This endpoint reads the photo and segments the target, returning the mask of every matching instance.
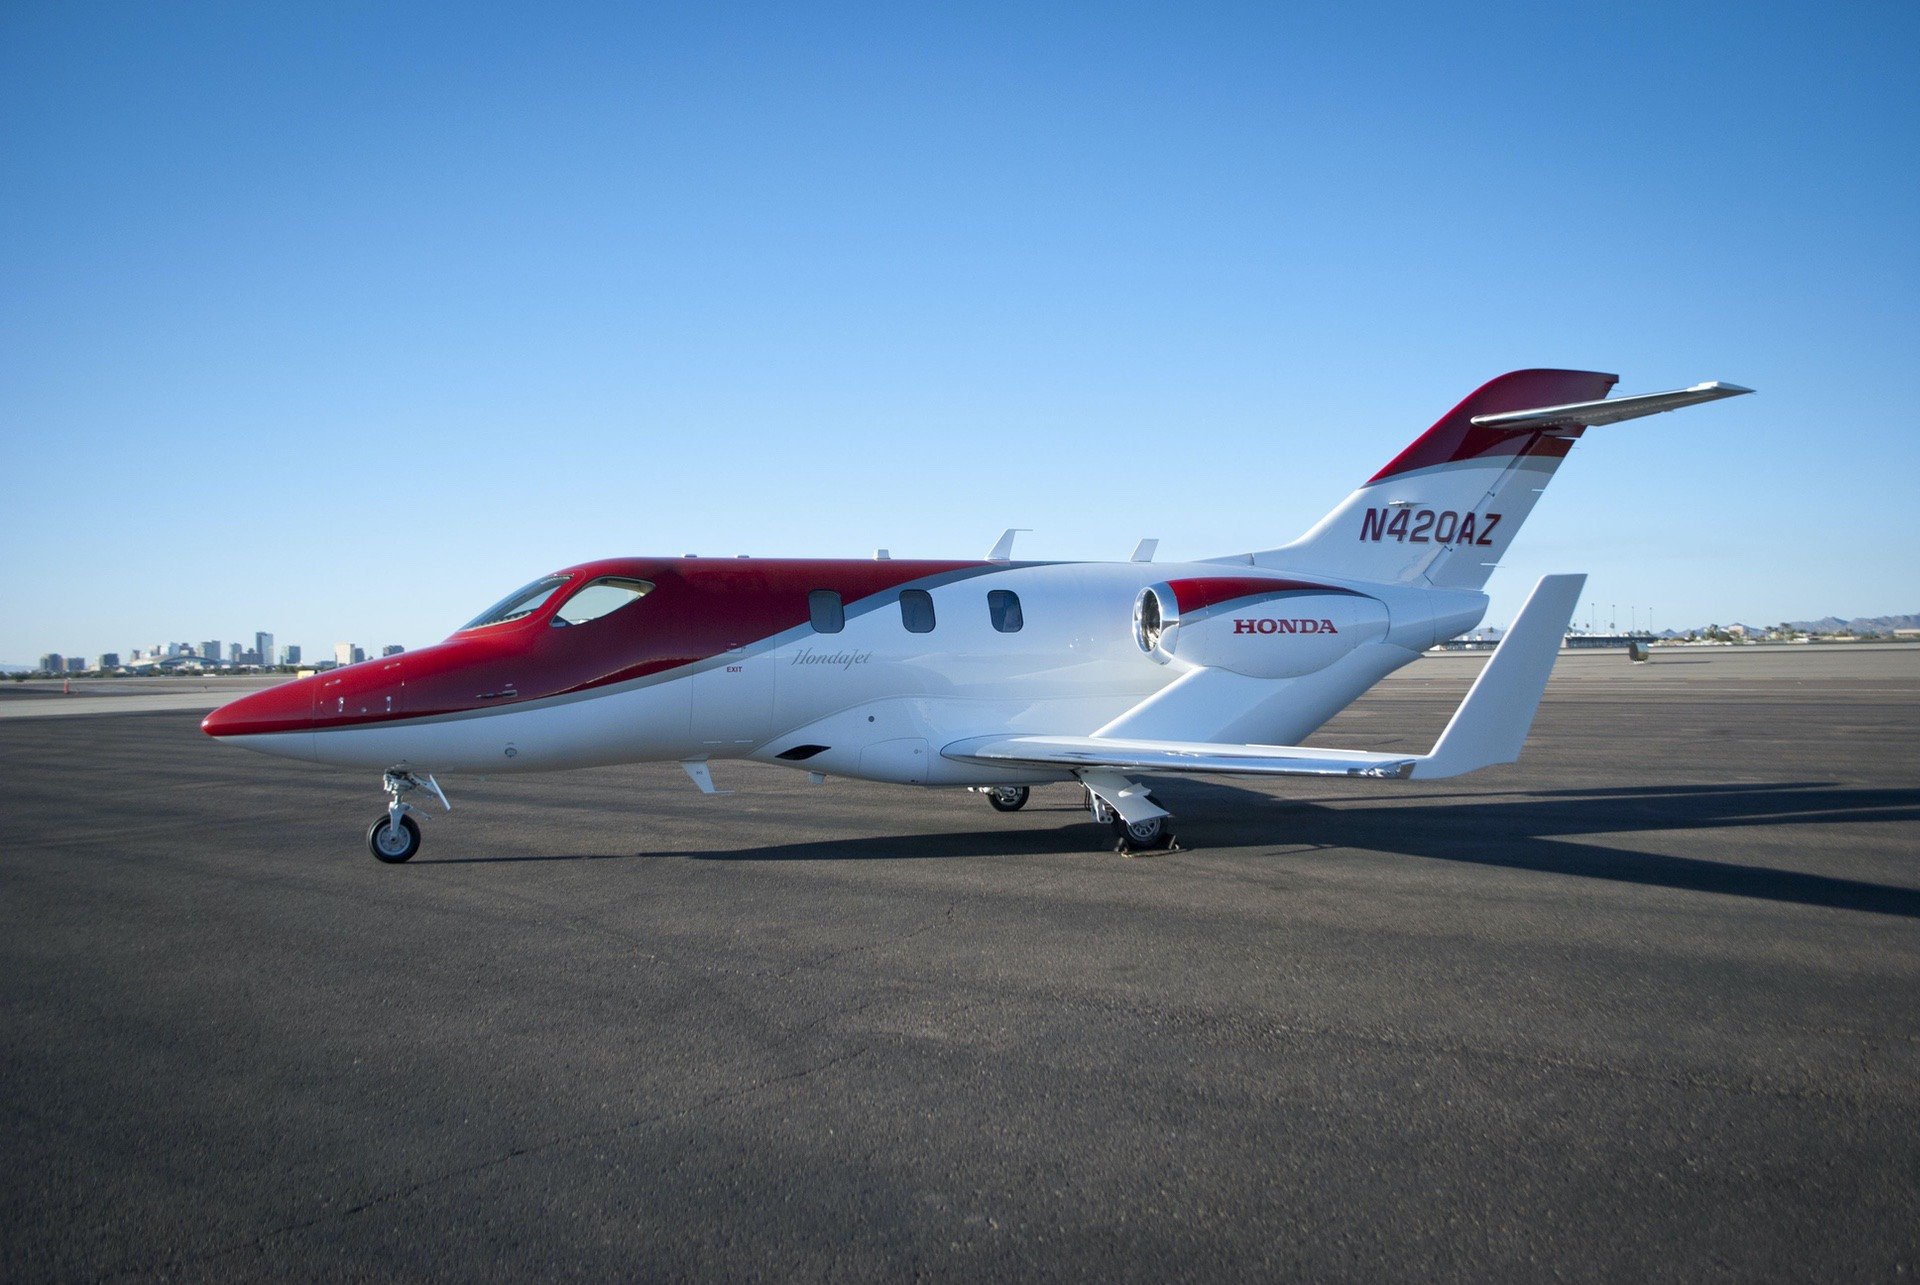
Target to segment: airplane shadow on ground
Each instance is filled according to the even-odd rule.
[[[1267,847],[1348,849],[1920,919],[1920,889],[1725,860],[1667,855],[1566,839],[1583,835],[1920,820],[1920,789],[1839,787],[1829,783],[1699,784],[1512,792],[1453,792],[1396,800],[1294,801],[1227,784],[1164,778],[1155,781],[1155,794],[1176,816],[1175,830],[1185,848],[1208,850]],[[1103,834],[1079,807],[1051,805],[1038,795],[1033,806],[1017,816],[982,815],[980,829],[947,833],[824,839],[739,849],[638,853],[627,859],[657,857],[732,861],[883,860],[1037,856],[1104,848]],[[617,854],[448,858],[447,863],[620,859]],[[1067,824],[1034,828],[1050,813],[1072,818]]]
[[[1160,792],[1167,807],[1192,813],[1195,847],[1232,839],[1238,824],[1217,835],[1213,817],[1265,803],[1271,823],[1292,843],[1359,849],[1427,859],[1920,918],[1920,889],[1729,860],[1670,855],[1571,839],[1594,834],[1681,832],[1746,827],[1920,821],[1920,789],[1839,787],[1826,783],[1684,784],[1492,793],[1451,792],[1398,803],[1364,801],[1333,806],[1279,799],[1209,782],[1184,782]]]

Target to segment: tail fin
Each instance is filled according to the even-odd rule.
[[[1356,579],[1470,590],[1481,589],[1561,462],[1585,428],[1751,391],[1726,384],[1703,384],[1677,392],[1604,400],[1618,378],[1605,373],[1557,370],[1525,370],[1502,375],[1469,395],[1304,535],[1284,547],[1251,555],[1254,564]]]

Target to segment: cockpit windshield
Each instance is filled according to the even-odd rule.
[[[551,622],[552,626],[577,625],[611,614],[651,592],[655,587],[652,582],[624,577],[604,577],[589,582],[566,600],[556,612]]]
[[[525,617],[542,607],[570,578],[564,575],[551,575],[536,581],[514,592],[462,627],[463,631],[507,622]]]

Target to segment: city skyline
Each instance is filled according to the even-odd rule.
[[[41,653],[36,663],[29,665],[14,661],[0,661],[6,668],[58,673],[91,670],[147,667],[158,661],[203,661],[222,668],[263,668],[326,667],[343,663],[357,663],[376,653],[348,640],[334,644],[327,658],[308,659],[305,645],[292,643],[272,646],[273,634],[260,630],[255,646],[247,649],[237,642],[171,640],[124,649],[67,653],[54,651]],[[376,655],[384,657],[400,654],[408,650],[403,644],[381,644]],[[342,648],[351,655],[351,661],[339,661]],[[269,645],[265,654],[260,649],[261,640]],[[57,666],[48,663],[54,659],[63,663]]]

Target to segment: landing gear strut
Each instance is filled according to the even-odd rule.
[[[418,775],[406,769],[396,768],[383,775],[383,787],[390,799],[387,810],[376,818],[367,833],[370,853],[379,861],[390,864],[404,863],[417,853],[422,841],[421,829],[413,817],[417,810],[402,800],[402,796],[418,788],[429,788],[448,812],[452,808],[432,775]]]

